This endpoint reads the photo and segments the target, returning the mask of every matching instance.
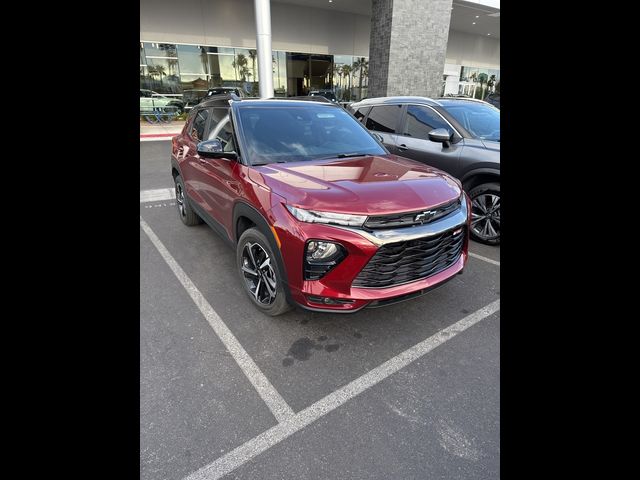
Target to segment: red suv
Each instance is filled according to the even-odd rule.
[[[441,171],[392,154],[348,112],[336,104],[298,100],[266,99],[241,99],[233,94],[214,96],[193,108],[181,134],[173,138],[171,162],[179,217],[186,226],[206,222],[235,249],[240,282],[255,305],[266,314],[278,315],[297,305],[307,309],[326,312],[354,312],[366,307],[383,306],[420,295],[461,273],[467,259],[470,206],[459,181]]]

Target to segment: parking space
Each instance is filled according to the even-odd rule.
[[[140,142],[140,190],[145,191],[149,190],[169,187],[173,187],[171,175],[167,175],[167,171],[171,172],[169,166],[171,147],[171,141],[169,139],[158,141]]]
[[[441,348],[422,358],[326,416],[234,471],[228,478],[245,479],[271,478],[376,479],[499,479],[499,312],[470,329],[467,334],[455,337]]]
[[[198,309],[144,233],[141,232],[140,284],[140,363],[141,479],[181,478],[211,461],[211,453],[222,454],[274,425],[275,421],[269,410],[200,313]]]
[[[361,393],[343,404],[339,403],[308,426],[294,428],[259,454],[242,458],[225,478],[498,478],[499,472],[499,312],[494,310],[466,330]],[[387,362],[394,362],[411,348],[499,299],[499,248],[475,244],[464,274],[421,298],[380,309],[364,310],[353,315],[321,314],[297,309],[277,318],[265,317],[254,308],[241,288],[233,252],[208,226],[186,227],[179,221],[172,198],[140,202],[140,216],[292,411],[297,414]],[[183,478],[279,424],[148,236],[141,229],[141,478]],[[170,141],[141,142],[141,192],[172,187],[169,165]]]

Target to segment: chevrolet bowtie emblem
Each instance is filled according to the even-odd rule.
[[[425,211],[418,214],[414,217],[414,221],[416,222],[420,222],[422,224],[429,220],[434,216],[435,212],[433,211]]]

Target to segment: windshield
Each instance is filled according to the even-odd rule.
[[[467,130],[474,136],[483,140],[500,141],[500,111],[494,107],[489,105],[479,103],[465,102],[465,104],[458,103],[444,105],[445,110],[449,113]]]
[[[382,155],[387,153],[376,141],[354,118],[341,108],[304,102],[302,106],[243,106],[239,108],[239,118],[247,145],[250,162],[255,165],[279,162],[291,162],[360,154],[367,155]]]

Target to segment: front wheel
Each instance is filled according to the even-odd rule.
[[[256,228],[250,228],[241,235],[237,245],[237,267],[243,287],[255,306],[264,313],[270,316],[276,316],[282,314],[291,309],[286,299],[282,278],[274,254],[266,237]]]
[[[475,187],[468,192],[472,203],[471,237],[478,242],[490,245],[500,245],[500,184],[496,183],[487,183]]]

